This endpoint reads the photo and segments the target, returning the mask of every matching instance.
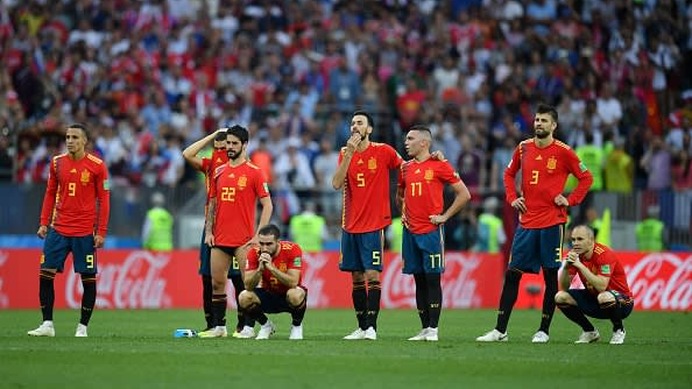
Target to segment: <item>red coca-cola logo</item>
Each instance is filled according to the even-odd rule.
[[[328,256],[323,253],[304,253],[303,258],[302,283],[308,290],[308,306],[312,308],[326,307],[330,306],[329,296],[325,289],[325,279],[319,276],[319,272],[324,266],[328,264],[329,260]]]
[[[100,265],[97,277],[97,299],[96,304],[98,308],[116,308],[123,309],[146,308],[162,308],[171,306],[171,299],[165,293],[167,283],[166,278],[162,276],[161,271],[166,266],[170,259],[169,255],[161,253],[153,253],[146,251],[133,251],[121,263]],[[66,302],[70,308],[80,308],[83,291],[80,275],[70,271],[66,285]]]
[[[8,308],[10,304],[10,300],[8,296],[3,292],[3,288],[4,280],[1,276],[0,278],[0,308]],[[7,261],[9,257],[8,253],[4,251],[0,251],[0,268],[2,268]]]
[[[680,310],[688,310],[692,301],[692,254],[686,258],[670,253],[657,253],[648,255],[631,265],[624,266],[630,288],[635,298],[635,303],[638,308],[645,309]]]
[[[478,289],[478,282],[473,272],[480,266],[481,259],[472,254],[456,253],[445,254],[445,271],[442,277],[443,295],[443,306],[449,308],[469,308],[482,306],[482,297]],[[383,286],[382,293],[382,304],[384,308],[416,308],[415,291],[415,283],[413,277],[402,273],[402,266],[401,255],[397,255],[384,270],[382,277]]]

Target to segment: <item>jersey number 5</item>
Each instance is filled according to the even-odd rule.
[[[364,173],[357,173],[356,177],[357,183],[357,187],[365,187],[366,185]]]

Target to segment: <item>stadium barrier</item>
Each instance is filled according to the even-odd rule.
[[[98,286],[97,307],[109,309],[201,308],[201,282],[197,274],[198,254],[197,250],[179,250],[168,253],[158,253],[139,250],[103,250],[98,253]],[[692,301],[692,253],[656,253],[618,252],[625,266],[637,309],[689,311]],[[504,260],[498,255],[462,252],[446,252],[446,271],[443,276],[443,303],[446,308],[497,308],[503,278]],[[2,249],[0,253],[0,309],[38,308],[38,270],[41,251],[36,249]],[[303,284],[309,289],[309,307],[314,308],[351,308],[350,276],[338,270],[339,253],[332,251],[304,254]],[[415,287],[413,278],[402,274],[400,254],[387,253],[382,278],[382,308],[415,309]],[[72,271],[72,261],[68,260],[65,273],[55,279],[55,308],[79,308],[82,292],[80,277]],[[543,290],[541,275],[527,275],[523,279],[516,308],[540,308]],[[229,299],[229,306],[233,306],[233,299]]]

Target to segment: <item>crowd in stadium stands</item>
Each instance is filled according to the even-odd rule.
[[[50,157],[64,147],[60,129],[70,122],[85,122],[94,130],[96,150],[107,163],[115,185],[177,186],[189,179],[180,149],[218,127],[241,123],[251,131],[251,158],[265,170],[290,215],[298,211],[300,191],[324,190],[331,193],[330,180],[336,166],[338,151],[348,136],[348,121],[355,108],[365,108],[378,118],[376,133],[401,150],[401,134],[413,123],[426,123],[434,130],[435,144],[455,166],[472,193],[501,190],[502,172],[516,143],[531,134],[533,109],[539,101],[556,105],[561,119],[558,137],[594,160],[592,170],[603,179],[601,189],[628,192],[635,188],[692,190],[692,1],[679,0],[548,0],[352,1],[318,0],[275,1],[257,0],[4,0],[0,6],[0,180],[26,183],[45,181]],[[331,197],[322,206],[338,210],[340,197]]]

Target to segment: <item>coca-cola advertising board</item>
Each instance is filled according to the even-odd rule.
[[[180,250],[169,253],[156,253],[138,250],[101,250],[98,254],[98,284],[97,306],[101,308],[120,309],[159,308],[201,308],[201,281],[197,274],[198,250]],[[692,297],[692,253],[665,253],[659,254],[617,253],[625,266],[638,309],[659,310],[689,310]],[[448,308],[497,308],[505,262],[497,255],[457,252],[446,252],[446,271],[443,276],[444,306]],[[24,249],[0,249],[0,309],[38,308],[38,274],[40,250]],[[304,254],[303,284],[309,289],[309,307],[314,308],[351,308],[351,276],[338,270],[338,252],[333,252]],[[389,253],[386,257],[382,280],[382,308],[415,308],[415,285],[412,277],[401,273],[400,255]],[[79,308],[82,291],[80,276],[72,272],[72,262],[68,259],[65,272],[57,277],[55,283],[55,308]],[[542,277],[535,275],[524,275],[516,308],[540,307],[543,287]]]

